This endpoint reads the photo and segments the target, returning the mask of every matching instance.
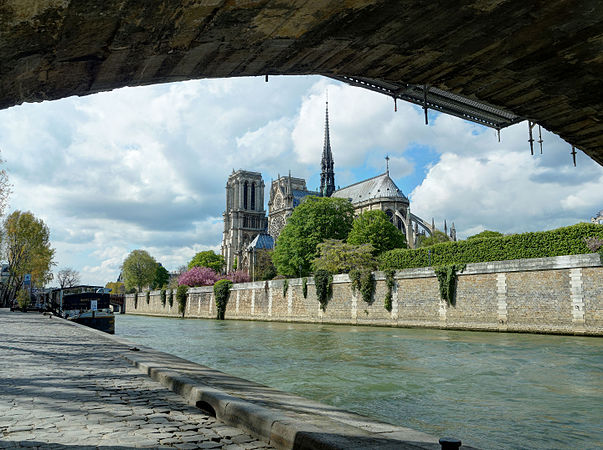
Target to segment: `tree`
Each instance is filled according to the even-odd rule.
[[[55,250],[51,248],[49,239],[50,233],[48,228],[42,220],[37,218],[30,212],[15,211],[8,216],[3,224],[3,246],[4,254],[9,266],[9,276],[3,292],[3,303],[7,304],[9,300],[15,297],[17,291],[22,285],[26,274],[31,275],[31,285],[36,286],[43,286],[54,277],[50,269],[54,264],[53,259]]]
[[[163,287],[167,285],[170,279],[170,275],[168,271],[158,262],[156,269],[154,280],[151,284],[151,289],[158,289]]]
[[[310,272],[312,263],[316,256],[317,245],[327,239],[345,239],[352,227],[353,215],[353,205],[346,199],[323,197],[310,197],[305,198],[299,206],[294,209],[285,226],[278,237],[273,255],[273,261],[278,273],[287,276],[307,276]]]
[[[122,265],[122,270],[126,291],[136,287],[139,293],[145,285],[146,286],[151,284],[155,278],[157,263],[153,257],[146,250],[133,250],[124,261]]]
[[[57,280],[61,289],[66,288],[72,287],[80,283],[80,279],[79,272],[73,269],[68,267],[64,267],[58,271],[57,276]]]
[[[123,282],[108,282],[105,286],[105,288],[111,289],[111,294],[124,294],[125,292],[125,286]]]
[[[178,279],[178,285],[185,285],[190,287],[201,286],[205,286],[212,285],[220,278],[214,270],[207,267],[194,267],[189,270],[181,274]]]
[[[254,276],[255,280],[270,280],[277,275],[276,269],[273,264],[272,259],[273,250],[267,249],[259,249],[255,251],[255,263],[252,271]]]
[[[194,267],[207,267],[219,273],[222,269],[225,263],[224,257],[213,252],[215,251],[210,250],[197,253],[188,264],[188,268],[191,269]]]
[[[472,236],[468,237],[467,240],[473,239],[488,238],[492,238],[501,237],[505,236],[501,233],[496,231],[485,230],[481,232]]]
[[[436,230],[433,235],[428,237],[420,236],[419,239],[418,247],[426,247],[434,245],[438,243],[449,242],[450,238],[444,233],[438,230]]]
[[[395,248],[406,248],[406,241],[404,235],[389,221],[387,216],[382,210],[371,210],[362,213],[354,219],[352,229],[349,234],[347,240],[348,244],[372,244],[376,255],[380,254],[385,251],[391,250]]]
[[[377,262],[374,255],[374,247],[370,244],[366,244],[356,245],[344,242],[340,240],[331,240],[324,241],[317,246],[318,254],[317,258],[314,260],[313,265],[314,270],[325,270],[333,274],[344,273],[348,273],[353,269],[375,270],[377,266]]]

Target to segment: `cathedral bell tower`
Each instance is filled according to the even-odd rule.
[[[321,178],[320,195],[324,197],[330,197],[335,190],[334,175],[334,165],[330,142],[328,108],[328,99],[326,105],[325,128],[325,132],[323,150],[321,164]]]
[[[225,258],[226,271],[231,272],[235,266],[239,269],[245,269],[243,262],[244,253],[248,246],[257,235],[265,231],[267,227],[266,213],[264,207],[264,184],[261,173],[242,170],[234,172],[229,176],[226,188],[226,209],[224,213],[224,229],[221,255]]]

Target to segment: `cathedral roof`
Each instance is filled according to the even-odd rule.
[[[353,204],[377,198],[400,198],[408,202],[407,198],[390,177],[388,171],[382,174],[337,190],[332,195],[332,197],[345,198],[350,200]]]
[[[254,249],[258,250],[263,249],[274,249],[274,242],[273,237],[266,233],[260,233],[254,238],[247,248],[248,252]]]
[[[294,190],[292,191],[293,199],[293,207],[297,207],[301,202],[304,197],[309,196],[317,196],[320,194],[317,192],[302,190]]]

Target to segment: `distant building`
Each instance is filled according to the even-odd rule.
[[[594,223],[603,225],[603,210],[601,210],[594,216],[596,217],[591,218],[591,222]]]
[[[330,141],[328,106],[327,102],[325,116],[325,127],[323,149],[321,163],[321,185],[318,192],[308,190],[305,179],[290,176],[280,176],[271,182],[268,205],[268,217],[264,209],[264,183],[260,173],[243,170],[233,171],[229,177],[226,187],[226,209],[224,213],[224,227],[222,250],[227,271],[232,271],[237,260],[237,268],[246,270],[251,274],[255,252],[272,249],[292,212],[307,196],[335,197],[349,200],[353,204],[356,216],[367,210],[383,210],[393,224],[404,234],[409,247],[415,248],[420,236],[433,235],[436,230],[434,222],[430,223],[411,213],[409,200],[396,185],[389,173],[389,157],[386,158],[386,172],[371,178],[340,189],[335,188],[334,162]],[[444,224],[444,231],[451,240],[456,240],[456,230],[453,223],[450,232]]]

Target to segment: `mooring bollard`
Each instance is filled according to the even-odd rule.
[[[456,450],[460,448],[462,444],[461,440],[455,438],[449,437],[444,437],[439,439],[439,444],[441,445],[441,449],[444,450]]]

